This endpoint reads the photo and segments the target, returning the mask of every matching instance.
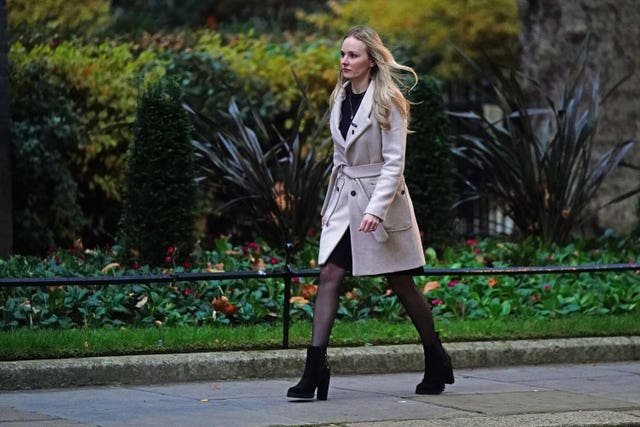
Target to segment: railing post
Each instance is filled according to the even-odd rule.
[[[285,287],[284,290],[283,315],[283,341],[282,345],[283,349],[287,349],[289,344],[290,303],[291,297],[291,284],[293,273],[291,266],[291,258],[293,253],[294,245],[291,243],[287,243],[286,246],[285,271],[284,282]]]

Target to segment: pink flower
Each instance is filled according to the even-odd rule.
[[[432,301],[431,299],[431,304],[434,305],[440,305],[444,303],[441,299],[433,299]]]
[[[474,239],[469,239],[465,241],[466,246],[474,246],[478,244],[478,240]]]
[[[182,264],[183,267],[187,270],[191,269],[192,265],[189,261],[184,261]]]
[[[299,284],[301,283],[300,278],[298,277],[294,277],[293,280],[294,283]]]
[[[183,293],[185,296],[189,296],[194,292],[190,289],[185,289],[183,292]]]
[[[447,285],[449,287],[453,287],[459,284],[459,282],[455,281],[449,281]]]
[[[548,284],[545,284],[543,287],[543,289],[547,290],[551,288],[552,287]]]
[[[166,256],[165,258],[165,262],[167,263],[171,263],[172,259],[172,257],[170,256]]]
[[[279,263],[280,261],[280,260],[274,257],[270,257],[269,260],[270,264],[275,265]]]
[[[630,260],[629,263],[629,265],[634,265],[637,263],[633,260]]]
[[[249,249],[257,251],[261,248],[259,246],[256,242],[252,242],[248,244]]]
[[[172,246],[171,246],[167,248],[167,254],[170,255],[174,253],[175,252],[175,248]]]
[[[533,293],[532,298],[534,301],[538,301],[539,299],[539,295],[535,294],[534,295]]]

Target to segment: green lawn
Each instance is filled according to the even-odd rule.
[[[261,326],[150,328],[44,330],[28,330],[24,329],[8,332],[0,332],[0,360],[15,360],[136,354],[274,349],[282,347],[282,323],[268,326]],[[640,335],[640,323],[634,315],[610,316],[595,316],[578,315],[555,319],[461,320],[438,321],[437,325],[444,342],[484,340],[536,339],[599,336],[623,336]],[[416,333],[410,321],[389,321],[367,320],[354,322],[339,321],[335,324],[331,340],[331,346],[350,346],[418,343]],[[291,325],[289,336],[289,348],[306,346],[310,336],[310,322],[298,322]]]

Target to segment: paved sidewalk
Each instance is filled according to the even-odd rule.
[[[640,336],[525,341],[445,343],[454,363],[456,382],[438,396],[413,395],[423,364],[422,348],[417,345],[380,346],[352,348],[329,348],[329,355],[333,373],[328,401],[292,401],[285,397],[286,390],[298,380],[304,364],[304,349],[239,352],[227,352],[30,361],[0,362],[0,419],[0,427],[125,426],[275,426],[330,425],[361,427],[474,426],[640,426]]]
[[[0,393],[0,426],[60,427],[65,426],[261,426],[336,425],[353,427],[456,426],[640,426],[640,361],[588,364],[568,364],[498,368],[461,369],[456,371],[456,382],[439,396],[420,396],[412,393],[421,376],[415,372],[380,375],[337,376],[332,378],[328,401],[293,401],[285,397],[286,391],[298,378],[255,380],[211,381],[154,385],[90,387]]]

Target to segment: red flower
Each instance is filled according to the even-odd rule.
[[[534,295],[533,293],[532,298],[534,301],[538,301],[539,299],[539,295],[535,294]]]
[[[182,264],[183,267],[187,270],[191,269],[192,265],[189,261],[184,261]]]
[[[167,248],[167,254],[170,255],[174,253],[175,252],[175,248],[172,246],[171,246]]]
[[[259,246],[256,242],[252,242],[248,244],[249,249],[257,251],[261,248]]]
[[[172,262],[172,258],[170,256],[166,256],[165,258],[165,262],[167,263],[171,263]]]
[[[478,244],[478,240],[474,239],[469,239],[465,241],[466,246],[474,246]]]
[[[137,270],[141,268],[141,266],[136,262],[132,265],[132,269]]]
[[[552,287],[548,284],[545,284],[543,287],[543,289],[547,290],[551,288]]]
[[[274,257],[270,257],[269,262],[271,263],[269,264],[275,265],[279,263],[280,261],[280,260]]]
[[[449,287],[453,287],[459,284],[459,282],[455,281],[449,281],[447,285]]]
[[[433,299],[432,301],[431,299],[431,304],[434,305],[440,305],[445,303],[440,299]]]
[[[183,292],[183,293],[185,296],[189,296],[194,292],[190,289],[185,289]]]

